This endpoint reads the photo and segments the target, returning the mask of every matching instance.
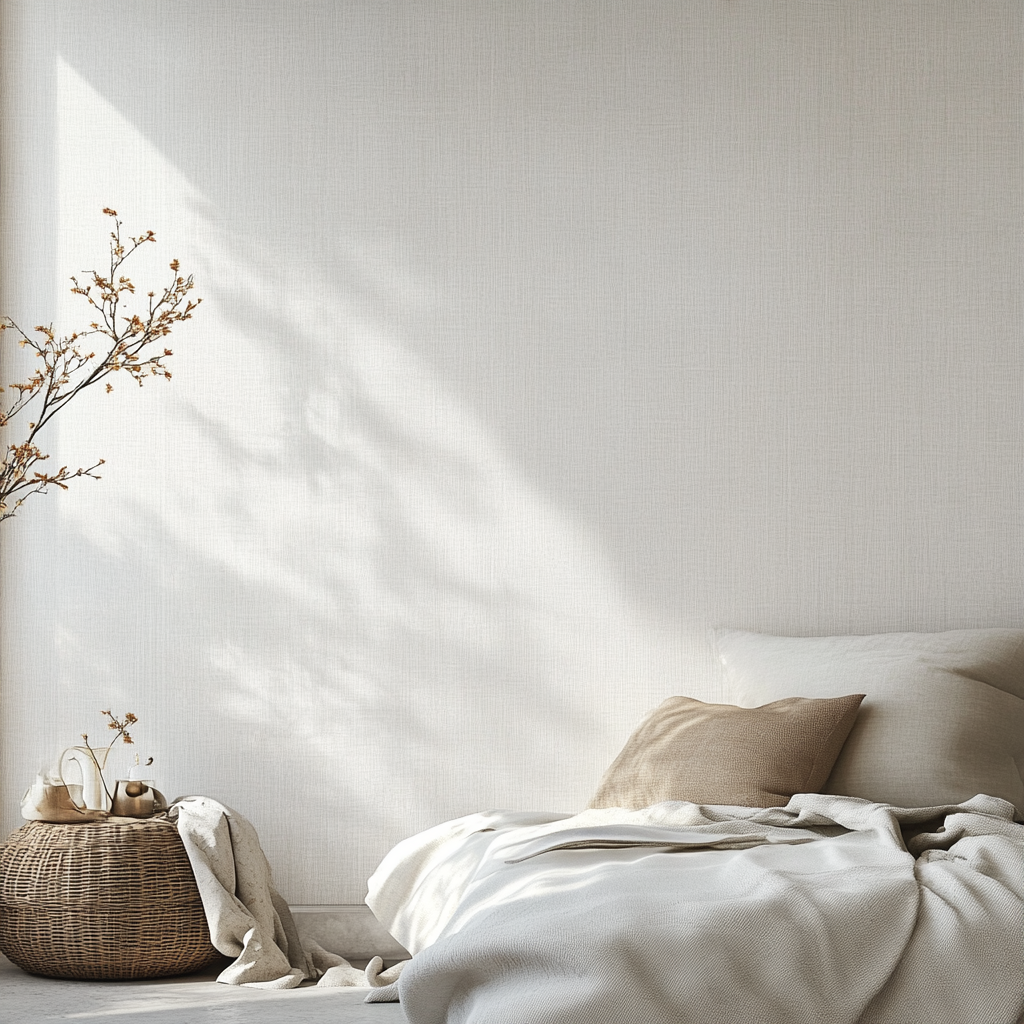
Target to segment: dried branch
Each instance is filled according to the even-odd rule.
[[[119,738],[126,744],[133,744],[133,740],[127,730],[128,726],[132,725],[138,721],[137,717],[131,712],[126,712],[123,721],[118,719],[108,710],[104,710],[100,713],[110,719],[107,728],[117,731],[118,735],[107,745],[106,752],[110,749]],[[95,766],[108,799],[113,803],[112,797],[103,774],[103,768],[95,751],[89,742],[88,734],[84,733],[81,736]],[[136,754],[136,763],[140,760]],[[152,757],[146,764],[152,763]]]
[[[15,418],[30,415],[23,441],[9,444],[0,471],[0,522],[13,516],[29,495],[45,493],[51,485],[66,490],[69,481],[83,476],[99,479],[95,471],[103,462],[102,458],[91,466],[70,470],[65,466],[51,474],[39,467],[48,458],[34,441],[39,431],[80,392],[117,372],[125,371],[140,387],[148,377],[172,378],[164,361],[174,353],[162,345],[160,354],[149,354],[144,350],[165,338],[178,323],[189,319],[202,300],[187,298],[194,285],[192,276],[181,276],[178,259],[169,264],[173,276],[163,290],[147,292],[148,304],[145,314],[121,312],[122,298],[136,293],[132,280],[121,273],[122,266],[141,245],[157,241],[152,230],[122,243],[120,222],[115,211],[106,207],[102,212],[115,219],[115,227],[110,236],[109,272],[105,275],[93,270],[83,284],[73,275],[71,293],[83,297],[93,312],[87,329],[57,339],[51,326],[36,326],[30,336],[9,317],[0,317],[0,331],[15,330],[19,346],[30,348],[41,362],[25,381],[8,385],[17,395],[4,407],[0,406],[0,427],[10,427]],[[99,338],[101,355],[86,350],[86,338]],[[114,386],[106,380],[105,390],[110,393]]]

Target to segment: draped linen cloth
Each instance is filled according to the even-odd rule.
[[[233,960],[216,979],[225,984],[277,989],[298,987],[303,981],[318,979],[318,987],[386,987],[397,979],[397,971],[383,972],[380,958],[374,958],[365,972],[353,967],[346,959],[327,951],[314,942],[301,940],[289,907],[274,886],[271,868],[260,846],[256,830],[244,816],[210,797],[192,796],[176,799],[167,813],[175,820],[195,876],[214,947]]]

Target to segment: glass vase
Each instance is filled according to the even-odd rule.
[[[74,798],[78,795],[78,785],[81,787],[81,805],[88,810],[110,811],[110,801],[105,788],[102,773],[111,747],[95,749],[82,746],[74,746],[66,749],[61,755],[60,768],[61,778]]]

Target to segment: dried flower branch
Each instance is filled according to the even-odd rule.
[[[109,718],[108,728],[118,732],[118,736],[111,741],[110,746],[119,738],[123,739],[123,742],[127,744],[133,744],[133,740],[127,731],[127,727],[137,722],[137,718],[132,712],[126,712],[123,721],[121,721],[114,717],[109,710],[105,710],[100,713]]]
[[[132,712],[126,712],[122,721],[118,719],[108,710],[104,710],[100,713],[109,718],[108,728],[117,731],[118,735],[114,737],[107,746],[108,751],[120,737],[125,744],[133,744],[133,740],[127,731],[127,727],[137,722],[137,718]],[[107,786],[102,767],[93,747],[89,744],[88,735],[84,732],[81,737],[95,765],[105,792],[112,803],[112,796]],[[136,763],[138,763],[138,755],[136,755]],[[152,758],[146,763],[152,763]]]
[[[0,317],[0,333],[12,328],[20,335],[18,345],[30,348],[42,362],[25,382],[8,385],[18,396],[4,408],[0,408],[0,427],[8,426],[21,414],[33,414],[22,442],[9,444],[0,471],[0,522],[12,517],[30,494],[45,493],[51,484],[67,491],[67,481],[84,476],[100,479],[96,471],[105,460],[71,471],[65,465],[52,474],[38,468],[48,458],[34,441],[39,431],[81,391],[123,369],[141,386],[147,377],[172,378],[163,361],[174,353],[163,345],[161,354],[149,355],[142,350],[166,337],[177,324],[190,318],[202,299],[189,300],[194,278],[181,276],[176,258],[169,265],[173,276],[162,292],[149,291],[147,313],[127,313],[121,306],[135,291],[134,283],[120,272],[123,264],[141,245],[157,241],[152,230],[122,243],[121,222],[113,209],[104,208],[103,213],[115,219],[115,229],[111,232],[109,272],[105,276],[94,270],[84,285],[73,275],[71,292],[84,298],[93,312],[87,329],[58,339],[51,326],[36,326],[31,337],[9,317]],[[102,356],[85,349],[85,338],[102,337]],[[105,391],[111,392],[114,386],[106,380]]]

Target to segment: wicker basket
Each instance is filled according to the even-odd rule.
[[[115,818],[91,823],[65,824],[31,822],[14,832],[0,850],[0,950],[16,965],[30,973],[52,977],[88,979],[135,979],[178,975],[200,970],[221,958],[212,945],[193,871],[174,824],[163,815],[148,819]]]

